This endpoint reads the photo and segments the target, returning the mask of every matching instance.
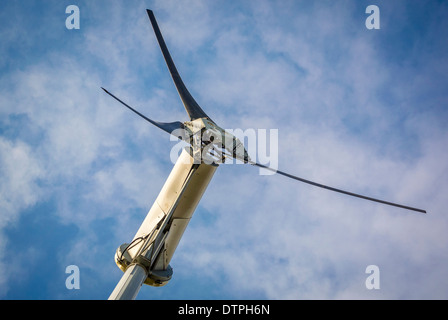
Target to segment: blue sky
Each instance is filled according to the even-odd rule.
[[[448,120],[447,3],[443,1],[123,1],[26,1],[2,1],[0,16],[0,264],[0,299],[107,299],[122,274],[113,259],[117,246],[132,239],[173,166],[168,155],[174,144],[167,134],[129,112],[101,90],[103,86],[154,120],[169,122],[188,119],[169,75],[145,11],[152,8],[184,83],[207,114],[223,128],[278,129],[279,169],[332,186],[428,210],[427,216],[339,195],[278,176],[260,176],[256,168],[242,165],[222,165],[216,172],[171,262],[174,272],[171,282],[163,288],[143,287],[137,299],[448,299],[448,198]],[[72,3],[80,8],[80,30],[67,30],[65,8]],[[367,30],[365,8],[373,3],[380,8],[380,30]],[[366,268],[370,264],[379,266],[381,289],[366,290]],[[80,271],[80,289],[67,290],[65,267],[76,264]]]

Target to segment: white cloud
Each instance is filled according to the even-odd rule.
[[[41,195],[41,191],[37,180],[42,177],[43,171],[41,165],[33,153],[33,150],[25,143],[21,141],[12,142],[0,136],[1,164],[0,166],[2,179],[1,188],[1,203],[2,213],[0,223],[2,227],[15,220],[17,213],[21,210],[36,203]]]
[[[3,271],[0,279],[1,289],[0,294],[4,294],[8,289],[7,279],[11,271],[9,263],[7,257],[5,257],[5,249],[10,243],[3,233],[3,228],[16,222],[21,211],[28,208],[38,202],[40,197],[43,196],[42,189],[37,181],[43,177],[43,170],[41,165],[33,153],[33,150],[25,143],[21,141],[13,142],[0,136],[0,174],[1,178],[0,187],[0,206],[1,210],[0,219],[0,259],[1,261],[0,266]]]

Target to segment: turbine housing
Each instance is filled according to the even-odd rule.
[[[127,250],[129,247],[129,243],[124,243],[117,248],[115,255],[115,262],[120,269],[124,272],[132,263],[136,263],[142,266],[147,272],[147,277],[143,284],[145,284],[156,287],[160,287],[166,285],[172,277],[173,271],[172,267],[169,264],[165,270],[150,270],[149,268],[150,264],[148,260],[141,256],[134,261],[131,256]]]

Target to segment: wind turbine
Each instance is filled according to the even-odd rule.
[[[146,10],[167,66],[190,120],[183,122],[177,121],[168,123],[155,121],[145,116],[102,87],[105,92],[135,113],[155,126],[172,135],[188,143],[189,147],[184,148],[154,203],[132,241],[121,245],[117,250],[115,256],[115,261],[124,274],[108,299],[135,299],[143,283],[154,286],[163,286],[172,278],[173,270],[169,264],[179,242],[193,214],[195,209],[219,165],[225,158],[233,158],[249,164],[270,170],[292,179],[332,191],[363,199],[418,212],[427,213],[424,210],[374,198],[335,188],[298,177],[266,166],[251,160],[246,150],[240,140],[220,127],[207,115],[190,94],[183,82],[177,70],[166,45],[152,10]]]

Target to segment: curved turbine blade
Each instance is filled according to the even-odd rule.
[[[147,9],[147,13],[152,25],[158,42],[174,83],[182,101],[187,112],[191,121],[199,118],[206,118],[210,119],[208,116],[201,108],[191,95],[184,84],[177,70],[166,45],[154,15],[151,10]]]
[[[105,88],[101,87],[105,92],[121,103],[129,109],[138,115],[152,124],[165,131],[170,134],[172,134],[179,138],[183,140],[185,136],[180,136],[174,133],[179,133],[179,130],[175,130],[178,129],[182,129],[184,132],[185,130],[183,123],[179,122],[179,121],[167,123],[159,122],[153,120],[148,118],[121,100],[105,89]]]
[[[388,205],[397,207],[408,210],[420,212],[426,214],[426,211],[421,209],[411,207],[403,205],[382,200],[365,196],[358,194],[335,188],[325,185],[308,180],[277,170],[255,162],[249,161],[250,164],[278,173],[289,178],[315,186],[326,189],[332,191],[337,192],[351,196],[360,198],[366,200],[372,201]]]

